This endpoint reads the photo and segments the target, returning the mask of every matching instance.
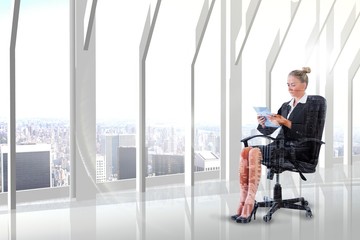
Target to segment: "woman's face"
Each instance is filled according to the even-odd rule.
[[[306,86],[306,82],[302,83],[297,77],[289,75],[288,80],[287,79],[288,90],[290,94],[293,97],[300,98],[305,94]]]

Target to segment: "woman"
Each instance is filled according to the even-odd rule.
[[[312,164],[313,159],[309,159],[309,151],[315,151],[315,146],[311,142],[299,144],[299,139],[310,138],[316,138],[323,132],[318,126],[320,114],[318,99],[312,96],[308,96],[305,92],[308,85],[308,78],[307,74],[311,72],[310,67],[305,67],[301,70],[294,70],[289,73],[287,81],[288,90],[292,98],[289,102],[284,102],[276,114],[266,116],[258,116],[257,119],[259,124],[257,129],[262,133],[266,135],[272,134],[276,131],[278,131],[277,139],[281,138],[284,139],[284,161],[280,163],[283,169],[300,169],[305,172],[307,164]],[[239,172],[240,178],[240,203],[236,214],[231,218],[241,223],[247,223],[251,221],[252,215],[255,217],[257,206],[255,199],[256,194],[261,175],[261,163],[268,167],[274,166],[276,159],[270,157],[276,147],[276,143],[274,142],[267,145],[252,147],[245,147],[240,154]],[[281,127],[269,127],[265,125],[266,117],[272,122]],[[294,160],[301,159],[301,161]]]

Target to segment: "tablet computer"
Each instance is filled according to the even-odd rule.
[[[270,115],[272,115],[271,111],[266,107],[254,107],[255,110],[259,116],[264,116],[266,118],[265,125],[265,126],[270,127],[274,127],[276,128],[280,126],[276,123],[271,122],[268,117]]]

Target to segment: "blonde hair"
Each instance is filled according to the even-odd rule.
[[[299,79],[302,83],[306,83],[306,87],[307,86],[309,81],[308,78],[307,74],[311,72],[311,68],[309,67],[303,67],[302,70],[294,70],[289,73],[289,76],[293,76]]]

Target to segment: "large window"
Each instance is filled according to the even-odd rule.
[[[146,88],[147,94],[146,100],[147,114],[147,128],[146,137],[148,145],[148,158],[149,176],[154,176],[184,173],[185,159],[185,129],[189,114],[189,84],[191,80],[191,69],[196,49],[196,44],[201,32],[196,32],[203,2],[187,1],[162,1],[150,48],[147,64],[147,84]],[[220,165],[218,144],[219,130],[219,121],[220,101],[219,97],[220,75],[219,71],[220,65],[219,57],[220,41],[219,14],[220,4],[214,7],[194,68],[195,108],[194,112],[195,130],[194,135],[195,171],[217,170]]]
[[[77,162],[90,159],[75,159],[79,156],[70,156],[70,119],[74,120],[76,134],[73,153],[80,153],[76,147],[87,145],[82,149],[93,156],[96,148],[96,183],[119,180],[134,179],[136,175],[136,138],[139,109],[139,81],[141,70],[145,74],[146,86],[146,96],[145,132],[147,177],[156,180],[156,176],[183,173],[185,164],[185,132],[189,119],[189,83],[193,77],[195,85],[194,128],[195,171],[211,171],[220,169],[220,162],[232,163],[233,159],[220,159],[220,132],[231,135],[223,137],[227,140],[236,135],[238,129],[233,130],[237,120],[241,119],[242,136],[236,136],[237,139],[256,133],[256,113],[252,107],[268,105],[272,112],[276,112],[282,103],[290,99],[286,83],[288,72],[306,66],[312,67],[307,94],[318,94],[328,97],[329,121],[326,150],[335,159],[326,159],[330,166],[337,157],[342,158],[347,150],[347,134],[352,131],[353,155],[360,155],[359,97],[356,91],[359,87],[359,71],[352,80],[353,88],[352,104],[353,130],[343,116],[349,115],[349,73],[359,65],[358,57],[360,37],[355,0],[336,2],[333,8],[330,1],[307,1],[278,0],[275,5],[272,1],[216,1],[201,42],[202,28],[206,20],[204,9],[210,10],[211,1],[178,0],[162,1],[150,43],[144,68],[140,69],[140,42],[149,22],[153,20],[157,0],[133,1],[121,1],[115,0],[97,1],[95,22],[91,40],[96,51],[84,57],[82,49],[75,49],[75,54],[80,52],[75,61],[81,71],[75,71],[74,96],[70,94],[70,70],[76,66],[70,66],[70,26],[81,26],[82,4],[76,5],[76,23],[70,23],[70,3],[76,3],[68,0],[21,0],[16,50],[16,139],[19,183],[42,176],[40,184],[20,187],[26,189],[69,186],[70,158]],[[9,53],[13,0],[0,0],[0,7],[0,163],[0,191],[6,190],[7,173],[9,98]],[[88,84],[86,76],[79,74],[88,61],[96,64],[96,69],[91,69],[96,75],[88,79],[96,79],[96,93],[84,91],[83,84]],[[77,131],[82,118],[88,117],[92,138],[96,128],[96,144],[84,144],[83,131]],[[231,157],[239,145],[226,142],[227,157]],[[226,129],[220,129],[221,107],[230,119],[225,119]],[[76,102],[84,92],[90,103],[96,100],[96,105]],[[89,111],[78,111],[70,118],[70,104]],[[227,88],[226,96],[221,99],[220,92],[225,85],[234,89]],[[190,74],[197,46],[199,51],[194,64],[194,75]],[[222,26],[221,19],[226,19],[225,32]],[[75,31],[75,39],[79,40],[80,31]],[[225,12],[233,15],[222,18]],[[221,70],[226,62],[225,75]],[[224,38],[226,34],[226,44],[220,41]],[[90,117],[81,114],[91,112]],[[59,187],[56,191],[68,190]],[[83,176],[73,174],[81,180]],[[221,7],[226,3],[226,11]],[[260,2],[258,9],[254,4]],[[95,120],[92,115],[96,109]],[[93,2],[87,1],[88,7]],[[123,186],[115,183],[110,185]]]
[[[267,105],[272,112],[276,112],[283,102],[289,99],[289,95],[286,88],[287,74],[293,66],[289,66],[289,61],[284,64],[284,60],[289,53],[285,50],[280,48],[280,44],[285,35],[287,27],[290,21],[289,8],[290,10],[290,2],[286,0],[277,2],[277,14],[273,14],[268,9],[272,9],[272,3],[267,1],[261,3],[254,19],[251,30],[247,38],[245,38],[245,33],[250,23],[250,17],[247,13],[251,8],[250,1],[243,5],[242,25],[237,40],[237,48],[238,50],[243,46],[241,62],[242,80],[242,133],[244,137],[256,134],[257,121],[256,118],[256,113],[253,107],[262,107]],[[266,95],[271,93],[271,102],[267,103]],[[263,139],[255,139],[258,143]],[[268,21],[270,16],[273,21]],[[271,85],[266,85],[268,80]],[[242,42],[243,38],[247,43]]]
[[[221,14],[221,4],[218,0],[214,5],[207,27],[197,60],[195,67],[195,126],[195,139],[194,143],[195,155],[195,171],[212,171],[220,169],[220,110],[221,103],[220,99],[221,75],[221,50],[221,30],[220,26]]]
[[[121,3],[117,1],[109,1],[97,5],[96,36],[96,54],[97,76],[96,90],[97,114],[97,182],[109,181],[135,178],[135,147],[136,119],[138,111],[137,99],[138,95],[139,67],[139,46],[145,23],[149,2],[131,2]],[[186,83],[191,80],[191,62],[195,53],[196,27],[203,2],[183,1],[162,2],[152,37],[146,62],[146,140],[148,177],[184,172],[185,132],[186,110]],[[196,111],[196,130],[195,137],[196,151],[202,151],[211,152],[210,156],[217,160],[219,167],[219,115],[220,107],[219,94],[220,76],[219,72],[220,64],[219,5],[211,18],[199,59],[199,65],[196,65]],[[208,169],[214,170],[219,168],[213,164]],[[153,11],[156,0],[152,2],[150,11]],[[205,170],[203,166],[197,170]],[[214,42],[214,38],[219,40]]]
[[[96,176],[97,182],[102,182],[133,178],[135,178],[135,162],[136,164],[135,147],[136,123],[138,111],[138,90],[137,90],[139,78],[139,45],[148,7],[148,1],[126,1],[110,0],[97,3],[96,22],[96,123],[97,155],[96,159],[97,165]]]
[[[0,87],[2,90],[2,94],[0,94],[0,146],[7,144],[7,122],[9,107],[9,100],[8,96],[9,88],[9,57],[10,35],[10,0],[5,0],[0,2],[0,29],[1,33],[0,44]],[[3,184],[3,168],[1,158],[0,160],[0,192],[2,192]]]
[[[358,36],[358,27],[352,28],[355,21],[355,16],[356,12],[354,6],[354,2],[350,1],[335,5],[334,17],[336,20],[333,24],[334,33],[333,48],[331,52],[329,61],[331,70],[333,70],[334,76],[334,136],[334,157],[338,157],[343,158],[347,147],[345,144],[349,127],[348,120],[349,112],[350,108],[348,95],[350,82],[349,79],[350,67],[353,63],[355,55],[358,52],[353,50],[358,46],[359,37]],[[354,80],[354,87],[357,86],[356,77]],[[354,96],[358,95],[353,87],[354,91]],[[354,114],[356,111],[356,105],[354,105]],[[357,124],[355,122],[354,128]]]
[[[69,151],[69,68],[69,0],[40,0],[36,1],[22,0],[21,3],[16,46],[16,142],[17,180],[17,190],[62,186],[69,185],[70,158]],[[1,154],[4,185],[7,181],[7,130],[6,122],[1,120]],[[1,56],[2,60],[1,65],[9,66],[9,54],[10,38],[6,38],[1,43],[1,49],[7,49]],[[1,36],[7,36],[11,29],[11,22],[9,17],[1,31]],[[1,84],[7,85],[9,81],[8,66],[2,73]],[[9,104],[9,92],[6,86],[1,95],[6,97],[4,102]],[[12,16],[12,8],[9,1],[7,15]],[[8,113],[1,111],[1,118]],[[7,186],[3,186],[3,190],[7,190]],[[7,106],[1,109],[9,110]],[[1,16],[5,16],[2,11]]]

